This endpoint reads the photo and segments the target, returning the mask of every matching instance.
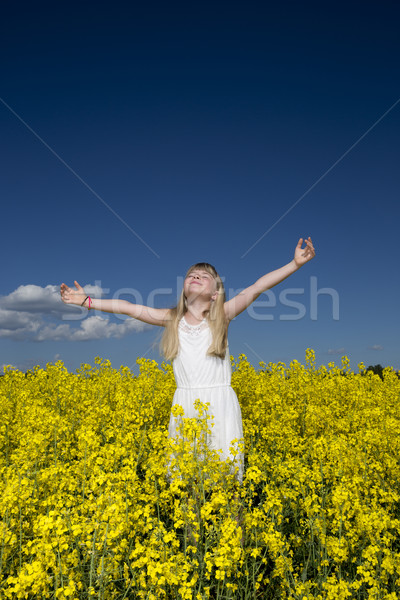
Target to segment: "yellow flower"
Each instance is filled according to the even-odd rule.
[[[69,373],[61,362],[25,373],[7,368],[0,380],[0,532],[2,564],[1,592],[5,599],[66,598],[73,600],[95,597],[113,600],[124,594],[140,599],[236,597],[249,596],[333,600],[357,597],[367,589],[370,597],[392,600],[400,594],[400,554],[397,543],[400,527],[398,515],[400,468],[398,459],[400,448],[400,379],[393,369],[384,369],[383,380],[359,365],[357,373],[351,372],[349,358],[343,357],[340,365],[317,366],[316,354],[309,348],[304,362],[262,364],[256,370],[242,354],[233,364],[232,384],[237,392],[242,411],[245,440],[232,440],[233,457],[244,445],[247,469],[241,486],[235,479],[231,464],[208,446],[209,433],[217,424],[210,418],[207,404],[196,402],[198,418],[187,420],[181,407],[174,407],[173,412],[180,421],[180,437],[168,441],[167,428],[175,384],[171,366],[140,358],[138,376],[125,367],[113,369],[109,361],[97,358],[94,366],[83,364],[77,373]]]

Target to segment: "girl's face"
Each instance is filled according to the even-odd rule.
[[[216,286],[216,282],[213,276],[206,271],[199,269],[193,269],[186,277],[184,281],[184,291],[186,298],[200,296],[208,296],[210,300],[215,298],[217,293]]]

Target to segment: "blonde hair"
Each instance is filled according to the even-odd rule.
[[[211,304],[210,308],[206,316],[212,335],[212,342],[207,351],[207,355],[224,358],[226,352],[227,342],[227,321],[224,310],[225,294],[223,283],[216,270],[211,264],[202,262],[192,265],[187,272],[185,278],[194,270],[202,270],[212,275],[216,283],[217,298]],[[179,348],[178,325],[187,310],[187,301],[183,288],[177,306],[169,311],[170,313],[161,342],[161,351],[166,360],[172,361],[178,354]]]

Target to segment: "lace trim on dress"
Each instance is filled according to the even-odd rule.
[[[179,329],[192,336],[197,336],[204,330],[208,327],[208,324],[205,318],[203,321],[198,325],[192,325],[187,323],[184,317],[183,316],[181,320],[179,323]]]

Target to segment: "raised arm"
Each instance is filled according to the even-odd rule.
[[[115,299],[97,299],[91,298],[90,308],[106,312],[117,314],[123,314],[153,325],[165,326],[169,316],[170,309],[158,309],[146,306],[131,303],[125,300]],[[88,308],[89,300],[85,300],[87,295],[82,287],[75,281],[75,289],[70,288],[62,282],[60,292],[63,303],[79,306],[84,306]]]
[[[306,247],[302,248],[304,238],[300,238],[296,247],[294,257],[292,261],[286,265],[263,276],[253,284],[225,303],[224,308],[227,319],[231,320],[246,309],[248,306],[258,298],[260,294],[280,283],[296,271],[303,265],[315,256],[315,251],[310,237],[305,240]]]

